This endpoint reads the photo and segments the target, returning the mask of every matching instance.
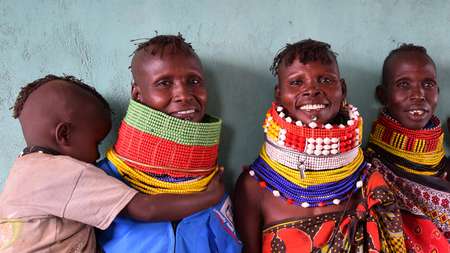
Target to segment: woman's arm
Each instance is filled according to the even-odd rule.
[[[243,253],[250,253],[261,252],[261,248],[262,244],[261,240],[262,228],[262,221],[263,221],[261,209],[261,192],[257,182],[249,175],[246,169],[240,176],[236,184],[233,196],[234,219],[237,230],[241,240],[243,243]]]

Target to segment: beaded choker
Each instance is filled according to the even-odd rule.
[[[145,188],[147,192],[154,193],[154,188],[173,189],[186,184],[186,191],[193,192],[203,189],[207,184],[196,184],[196,189],[188,188],[193,186],[190,182],[206,179],[210,180],[217,170],[218,147],[222,120],[206,115],[202,123],[186,121],[168,115],[132,100],[131,99],[127,113],[120,127],[117,142],[109,153],[108,159],[113,162],[127,180],[139,189]],[[156,181],[172,183],[174,185],[161,187]]]
[[[282,107],[273,104],[266,115],[263,127],[266,133],[266,141],[262,148],[259,156],[250,167],[249,173],[256,178],[261,186],[271,191],[275,197],[283,197],[288,203],[298,205],[306,208],[333,204],[337,205],[349,198],[356,191],[361,188],[366,177],[365,168],[369,166],[364,160],[362,151],[359,147],[361,141],[362,121],[355,107],[348,106],[349,117],[347,125],[336,125],[326,124],[322,126],[315,122],[305,125],[299,121],[295,122],[285,113]]]
[[[429,122],[430,128],[418,130],[413,130],[402,127],[397,121],[385,113],[381,113],[377,120],[374,122],[369,139],[369,149],[377,153],[383,153],[380,159],[395,165],[400,170],[409,173],[420,175],[437,176],[441,174],[445,168],[446,164],[445,153],[443,145],[444,135],[439,119],[434,115]]]
[[[263,127],[268,139],[276,143],[280,146],[284,146],[309,155],[324,156],[333,155],[346,152],[360,145],[362,136],[359,132],[362,132],[362,120],[356,107],[348,105],[348,116],[347,125],[340,124],[336,125],[328,124],[322,125],[315,122],[311,122],[306,126],[300,121],[294,122],[291,117],[287,116],[287,112],[283,108],[273,103],[266,116]]]

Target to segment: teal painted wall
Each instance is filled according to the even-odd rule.
[[[0,190],[3,185],[12,162],[24,146],[18,121],[12,119],[9,111],[21,86],[48,73],[75,75],[94,85],[110,102],[114,110],[114,128],[102,148],[106,148],[113,142],[118,124],[124,113],[129,97],[130,87],[129,56],[134,48],[131,39],[151,37],[156,29],[160,34],[181,32],[194,46],[202,60],[206,69],[209,94],[209,113],[221,116],[224,120],[220,162],[226,166],[226,176],[229,187],[241,170],[241,165],[250,163],[256,156],[262,140],[262,131],[260,127],[264,113],[272,100],[274,80],[268,69],[277,50],[287,43],[307,38],[312,38],[329,42],[339,55],[338,59],[343,77],[347,80],[349,91],[349,101],[358,106],[366,119],[365,134],[376,115],[379,107],[373,96],[375,86],[379,80],[382,61],[389,51],[403,42],[412,42],[424,45],[437,64],[441,91],[441,97],[438,114],[442,119],[450,115],[450,1],[388,0],[379,1],[353,0],[344,1],[256,0],[215,1],[197,0],[193,1],[95,0],[78,1],[70,0],[0,0],[0,79],[2,85],[0,91],[0,136],[1,144],[0,165]]]

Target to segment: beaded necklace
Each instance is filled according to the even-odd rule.
[[[295,204],[305,208],[330,205],[337,205],[346,200],[362,186],[366,176],[365,171],[370,165],[364,162],[362,151],[359,147],[361,142],[362,121],[356,108],[351,105],[347,107],[349,120],[346,125],[334,125],[330,124],[320,125],[316,122],[312,122],[306,125],[299,121],[295,122],[289,117],[282,107],[274,103],[267,113],[263,127],[266,134],[266,141],[262,148],[259,156],[250,167],[249,174],[259,181],[259,185],[271,191],[275,197],[282,197],[290,204]]]
[[[381,159],[390,164],[395,165],[396,169],[409,173],[419,175],[438,176],[442,173],[446,166],[445,152],[443,146],[444,134],[437,117],[433,116],[430,121],[430,128],[418,130],[413,130],[402,127],[398,122],[384,112],[383,111],[374,123],[369,138],[369,142],[368,149],[377,153],[382,153]]]
[[[131,100],[125,117],[120,127],[117,141],[113,149],[107,152],[107,157],[117,168],[119,172],[130,185],[143,192],[151,194],[158,193],[189,193],[203,190],[217,171],[217,164],[218,148],[221,125],[221,120],[207,115],[201,123],[187,121],[175,118]]]
[[[207,186],[217,171],[217,168],[212,171],[212,173],[205,177],[187,180],[180,182],[171,182],[167,180],[162,180],[148,174],[135,169],[129,166],[119,158],[112,148],[105,154],[109,161],[115,165],[120,175],[134,188],[144,193],[151,194],[167,193],[176,194],[185,194],[203,191]]]
[[[278,106],[274,102],[266,115],[263,127],[267,138],[281,146],[287,147],[310,155],[323,156],[333,155],[346,152],[360,145],[362,138],[362,119],[359,115],[357,108],[350,105],[347,106],[348,116],[347,125],[342,124],[336,125],[329,124],[321,125],[313,121],[306,126],[300,121],[293,122],[292,118],[288,116],[283,107]]]

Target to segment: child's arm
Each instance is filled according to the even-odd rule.
[[[148,221],[160,221],[165,220],[174,221],[182,219],[194,213],[210,207],[220,201],[224,194],[224,186],[222,180],[223,168],[214,177],[205,191],[191,194],[163,194],[149,195],[141,193],[137,193],[126,207],[122,210],[121,214],[128,216],[137,220]]]
[[[260,206],[261,196],[260,188],[255,180],[249,175],[246,169],[240,176],[237,182],[233,196],[234,219],[237,231],[243,244],[243,253],[252,252],[261,252],[262,242],[261,243],[262,223],[263,219]]]

